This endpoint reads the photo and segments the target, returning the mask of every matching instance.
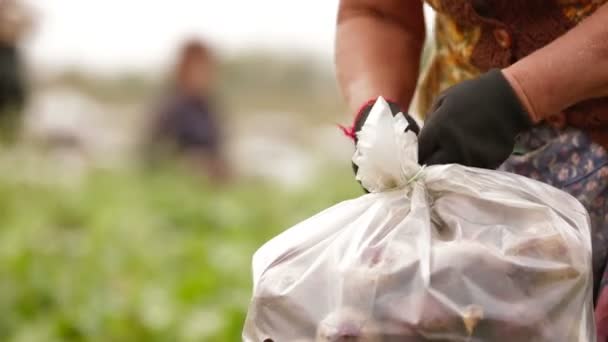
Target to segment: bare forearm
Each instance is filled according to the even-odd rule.
[[[548,116],[559,112],[576,103],[587,99],[608,96],[608,5],[604,5],[594,14],[582,22],[566,34],[545,47],[507,68],[503,71],[522,99],[535,121],[539,121]]]
[[[379,96],[383,96],[397,102],[404,108],[408,107],[416,86],[419,69],[419,60],[424,38],[424,25],[421,1],[404,2],[400,1],[360,1],[342,1],[338,21],[336,44],[336,65],[338,82],[350,108],[354,110],[367,100]],[[407,8],[402,8],[404,3],[408,3]],[[393,15],[394,12],[407,14]]]

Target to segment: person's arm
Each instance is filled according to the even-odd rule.
[[[558,113],[570,106],[587,99],[608,96],[608,4],[604,4],[592,15],[564,35],[553,42],[505,69],[503,73],[536,123],[550,115]]]
[[[416,0],[409,1],[397,0],[340,0],[336,40],[336,65],[338,82],[350,108],[354,111],[367,101],[380,96],[393,100],[403,108],[408,108],[416,87],[419,70],[421,52],[425,36],[425,30],[422,1]]]
[[[558,39],[503,70],[492,70],[475,79],[462,82],[444,91],[436,101],[419,136],[419,159],[421,163],[430,165],[435,164],[458,163],[474,167],[496,168],[512,153],[517,135],[544,119],[586,99],[608,96],[608,10],[608,5],[604,5],[595,13]]]

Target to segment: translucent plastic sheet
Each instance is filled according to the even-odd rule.
[[[545,184],[513,174],[453,165],[420,167],[417,162],[416,136],[412,132],[404,133],[407,123],[402,114],[392,117],[385,101],[379,98],[359,135],[358,148],[352,160],[360,167],[357,177],[371,193],[336,205],[287,230],[261,247],[253,257],[254,290],[243,334],[244,341],[288,342],[319,341],[491,341],[595,341],[592,300],[590,228],[586,212],[578,201],[564,192]]]

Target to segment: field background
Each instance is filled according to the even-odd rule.
[[[127,74],[109,78],[74,70],[53,74],[38,73],[32,77],[32,95],[21,140],[1,148],[0,159],[0,340],[13,342],[56,341],[239,341],[251,290],[250,257],[259,246],[288,227],[333,204],[362,194],[349,169],[352,147],[334,125],[348,117],[337,93],[331,67],[308,59],[274,59],[270,56],[253,55],[225,61],[222,65],[220,95],[225,106],[224,127],[228,155],[236,174],[231,184],[214,185],[196,171],[170,160],[151,168],[141,158],[138,144],[154,101],[164,91],[165,75]],[[56,144],[49,138],[57,127],[38,117],[64,118],[68,112],[75,122],[62,125],[61,132],[75,135],[75,147]]]
[[[21,125],[15,125],[14,115],[0,117],[0,150],[0,342],[92,341],[97,342],[171,341],[239,341],[251,291],[251,256],[263,243],[285,229],[331,205],[362,194],[351,170],[352,143],[341,134],[335,124],[349,124],[353,114],[345,107],[336,86],[332,60],[337,0],[296,3],[274,0],[259,4],[242,0],[157,2],[112,0],[80,2],[22,0],[34,8],[32,31],[21,43],[29,86],[29,97]],[[228,185],[213,184],[195,169],[170,159],[153,166],[146,162],[143,143],[152,115],[169,87],[171,71],[178,46],[189,37],[200,37],[215,47],[219,63],[217,89],[226,155],[234,175]],[[425,9],[430,30],[434,18],[429,8]],[[422,61],[427,62],[430,50],[426,48]]]

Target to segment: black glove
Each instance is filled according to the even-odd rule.
[[[494,69],[475,79],[465,81],[448,89],[439,96],[434,105],[419,136],[419,162],[426,165],[456,163],[470,166],[493,169],[501,165],[512,153],[517,135],[533,126],[530,117],[523,107],[514,91],[500,70]]]

